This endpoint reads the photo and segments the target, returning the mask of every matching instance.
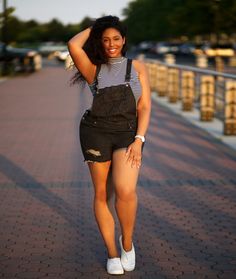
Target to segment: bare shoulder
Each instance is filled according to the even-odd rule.
[[[143,74],[147,72],[147,70],[146,66],[144,62],[136,59],[133,60],[133,65],[135,69],[139,74]]]

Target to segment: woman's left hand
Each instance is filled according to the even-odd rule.
[[[136,139],[133,143],[128,146],[126,153],[127,158],[127,162],[131,163],[131,164],[132,169],[135,165],[138,168],[140,168],[141,164],[142,154],[142,145],[143,143],[138,139]]]

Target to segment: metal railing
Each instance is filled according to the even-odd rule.
[[[191,111],[195,106],[200,112],[200,121],[212,121],[214,117],[218,118],[224,122],[224,129],[223,133],[226,135],[236,135],[236,75],[198,68],[196,67],[174,64],[167,64],[167,63],[152,59],[145,59],[145,63],[147,66],[149,72],[151,88],[161,97],[167,97],[170,103],[182,102],[182,110],[187,111]]]

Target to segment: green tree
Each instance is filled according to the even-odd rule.
[[[93,24],[94,20],[89,17],[86,16],[81,22],[80,25],[80,30],[82,30],[89,27]]]
[[[129,31],[129,36],[132,42],[136,43],[145,40],[161,40],[184,35],[191,37],[195,35],[201,35],[213,33],[217,34],[221,32],[224,32],[228,34],[235,32],[236,20],[236,1],[232,0],[137,0],[129,3],[123,12],[125,18],[124,22],[128,25]]]
[[[68,42],[69,39],[71,38],[77,33],[81,30],[81,24],[69,24],[65,26],[64,31],[63,37],[64,37],[63,41]]]
[[[184,35],[191,36],[199,34],[210,34],[213,30],[214,22],[214,18],[212,14],[211,5],[215,1],[209,0],[190,0],[192,1],[183,0],[181,4],[177,5],[172,13],[170,20],[171,26],[174,31],[175,35],[179,36],[180,35]]]
[[[2,35],[3,37],[3,31],[5,36],[4,40],[8,42],[10,40],[10,36],[9,32],[11,32],[11,28],[8,27],[9,23],[9,22],[12,18],[12,14],[14,13],[15,9],[14,7],[8,7],[6,10],[6,14],[2,12],[1,14],[0,12],[0,26],[1,30],[0,39],[3,40]],[[5,28],[4,32],[3,29],[3,28]]]
[[[173,36],[173,22],[172,17],[173,11],[178,4],[180,4],[181,0],[137,0],[129,3],[128,7],[124,9],[123,13],[125,17],[125,22],[127,25],[129,30],[129,34],[131,41],[136,43],[145,40],[155,40],[166,39]]]
[[[236,2],[233,0],[224,0],[218,1],[220,0],[215,0],[216,3],[215,4],[214,11],[213,11],[215,18],[215,28],[218,28],[219,33],[220,32],[224,32],[228,34],[233,33],[235,33],[236,21]]]
[[[49,41],[62,41],[63,39],[64,29],[64,25],[57,19],[53,19],[48,23],[44,24],[43,27],[44,40]]]

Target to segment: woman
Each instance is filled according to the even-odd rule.
[[[75,77],[76,80],[84,79],[90,87],[94,97],[92,107],[85,112],[80,123],[80,140],[84,158],[88,165],[95,190],[94,205],[95,217],[108,252],[107,269],[108,274],[122,274],[126,271],[132,271],[135,267],[135,251],[132,239],[136,216],[137,202],[136,187],[141,161],[143,144],[145,140],[144,136],[147,130],[150,116],[151,104],[150,92],[147,72],[144,64],[136,60],[131,61],[125,57],[126,38],[125,29],[117,17],[111,16],[106,16],[96,20],[92,27],[86,29],[74,36],[68,43],[69,52],[78,71]],[[115,231],[114,220],[107,203],[107,182],[110,169],[116,196],[116,211],[120,224],[122,234],[119,239],[121,251],[120,257],[115,242]]]

